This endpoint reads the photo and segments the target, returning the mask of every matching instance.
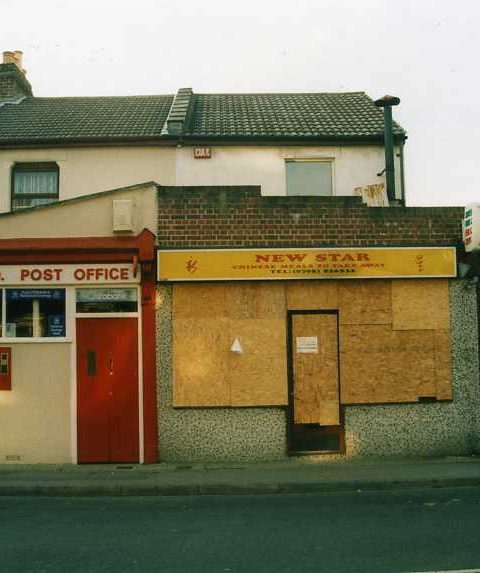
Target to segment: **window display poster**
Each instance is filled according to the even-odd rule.
[[[48,337],[65,337],[65,316],[57,314],[55,315],[48,315]]]

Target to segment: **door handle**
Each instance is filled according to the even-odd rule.
[[[109,375],[113,375],[113,359],[114,358],[110,357],[109,362]]]

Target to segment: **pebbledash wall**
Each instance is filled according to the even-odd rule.
[[[431,247],[454,246],[461,252],[461,208],[371,208],[363,204],[359,198],[279,197],[261,197],[258,187],[213,188],[191,187],[172,188],[160,187],[158,194],[158,247],[162,249],[293,247],[298,248],[319,247]],[[452,350],[452,378],[453,400],[430,403],[344,405],[346,456],[469,454],[479,450],[480,442],[480,404],[476,294],[467,280],[449,279]],[[281,459],[287,454],[286,407],[173,408],[172,395],[172,284],[159,284],[157,290],[157,374],[159,457],[161,461],[239,461]]]

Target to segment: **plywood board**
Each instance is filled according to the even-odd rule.
[[[286,405],[288,401],[288,392],[286,358],[286,336],[285,319],[255,319],[231,320],[229,324],[229,337],[232,342],[237,337],[242,348],[242,353],[230,352],[228,358],[228,374],[231,385],[231,406],[255,406]]]
[[[389,325],[350,325],[340,327],[341,381],[341,402],[347,404],[362,403],[372,403],[409,402],[416,401],[421,396],[435,396],[436,388],[435,357],[435,331],[393,331]]]
[[[341,395],[343,404],[396,403],[417,401],[419,396],[435,395],[435,386],[434,357],[419,351],[390,353],[372,352],[366,356],[355,353],[341,354],[341,370],[342,374]]]
[[[414,280],[392,280],[392,293],[393,329],[398,330],[412,330],[416,329],[433,330],[439,329],[444,330],[450,330],[449,285],[446,279],[416,279]]]
[[[176,319],[173,324],[173,406],[229,406],[231,401],[228,373],[228,358],[230,350],[230,343],[228,331],[228,319],[216,318],[200,318]]]
[[[440,400],[451,400],[453,397],[452,382],[452,364],[451,341],[451,335],[450,331],[438,330],[435,333],[435,364],[436,386],[436,397]]]
[[[287,306],[289,310],[334,310],[338,308],[338,281],[328,281],[324,280],[320,281],[308,280],[310,281],[295,281],[286,283],[287,297]]]
[[[427,353],[434,353],[435,345],[434,331],[393,331],[390,325],[340,325],[340,352],[355,352],[365,354],[372,352],[377,352],[392,353],[402,351],[418,350]]]
[[[284,283],[252,282],[250,283],[239,283],[224,285],[229,293],[227,298],[230,300],[230,317],[233,319],[256,318],[280,318],[284,320],[286,312],[285,307],[285,287]]]
[[[236,292],[226,285],[208,284],[176,284],[173,286],[172,305],[173,321],[175,325],[177,319],[197,318],[228,317],[231,312],[232,300],[236,299]]]
[[[355,280],[353,281],[340,281],[338,288],[339,304],[340,311],[339,316],[340,324],[392,324],[391,280]]]
[[[319,423],[325,425],[339,425],[338,364],[338,346],[337,319],[336,315],[320,314],[294,315],[292,321],[293,347],[294,403],[294,420],[295,424]],[[318,337],[318,352],[303,353],[298,351],[297,337]],[[336,404],[336,409],[331,406]]]

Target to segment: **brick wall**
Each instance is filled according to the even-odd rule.
[[[26,78],[15,64],[0,64],[0,100],[32,95],[32,92],[30,84]]]
[[[367,207],[359,197],[260,197],[260,187],[158,187],[158,245],[163,248],[280,247],[418,246],[461,246],[461,223],[463,207],[395,207],[389,208]]]

